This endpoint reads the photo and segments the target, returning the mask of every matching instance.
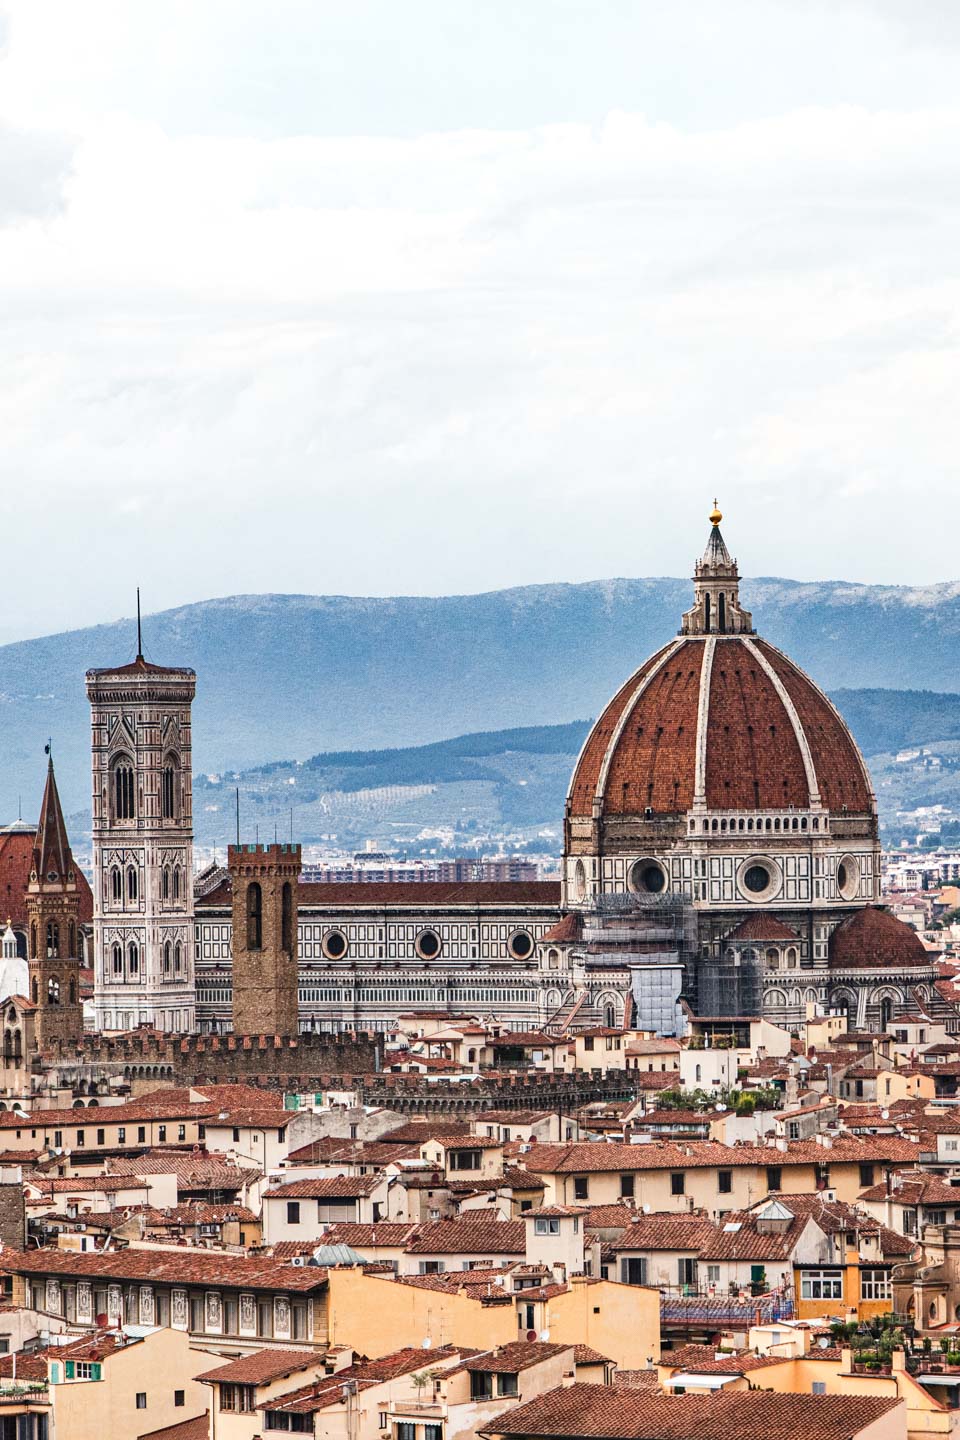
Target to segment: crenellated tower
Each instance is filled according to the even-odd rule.
[[[299,844],[229,846],[228,859],[232,891],[232,943],[233,1029],[236,1034],[296,1035],[299,1030],[298,944],[297,888],[301,867],[301,848]]]

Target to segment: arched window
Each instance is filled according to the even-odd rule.
[[[881,1001],[880,1006],[880,1027],[882,1031],[887,1030],[891,1022],[893,1010],[893,1001],[889,996],[885,996]]]
[[[767,949],[766,956],[767,968],[770,970],[777,970],[779,966],[780,955],[777,949],[772,947]]]
[[[48,982],[48,986],[47,1001],[50,1006],[58,1006],[60,1003],[60,982],[55,978],[51,977]]]
[[[76,983],[74,978],[71,978],[69,985],[69,997],[71,1005],[76,1003]]]
[[[121,944],[115,943],[112,948],[113,972],[115,976],[122,976],[123,972],[123,954]]]
[[[179,900],[181,887],[181,872],[179,866],[175,866],[173,872],[173,896],[174,900]]]
[[[705,628],[708,633],[711,628],[711,597],[708,592],[705,596]]]
[[[135,781],[133,765],[127,757],[120,757],[114,762],[112,787],[114,820],[131,820],[135,818],[135,796],[134,787]]]
[[[285,882],[282,888],[281,915],[282,925],[281,946],[284,952],[289,955],[293,953],[293,892],[291,882]]]
[[[48,921],[46,929],[46,950],[47,958],[59,958],[60,952],[60,948],[59,925],[53,921]]]
[[[161,873],[161,898],[168,901],[170,892],[170,871],[168,866],[164,866]]]
[[[136,975],[139,969],[139,951],[136,942],[130,942],[128,949],[128,960],[129,974]]]
[[[170,755],[165,758],[161,776],[161,814],[163,819],[172,819],[176,818],[177,794],[177,783],[179,771],[179,766],[175,756]]]
[[[75,958],[77,953],[76,940],[76,928],[74,922],[70,921],[68,929],[68,937],[69,943],[68,954],[70,958]]]
[[[127,871],[127,897],[129,901],[135,903],[138,898],[138,876],[136,868],[131,865]]]
[[[254,882],[249,885],[247,893],[247,950],[257,951],[262,948],[262,891],[259,883]]]
[[[615,1024],[615,1011],[613,1005],[607,1005],[604,1012],[604,1024],[606,1028],[614,1028]]]
[[[168,975],[171,974],[172,948],[169,940],[164,943],[163,952],[163,972]]]
[[[698,1063],[695,1067],[695,1083],[700,1083],[702,1079],[702,1066]]]
[[[174,957],[174,965],[175,973],[180,973],[182,969],[182,963],[183,953],[181,943],[178,941],[175,946]]]
[[[111,878],[112,898],[115,903],[122,903],[123,899],[123,883],[122,872],[118,866],[114,866],[111,872]]]
[[[725,633],[725,595],[721,592],[718,598],[718,627],[720,634]]]
[[[35,977],[32,982],[32,1000],[35,1005],[39,1003],[38,981]]]
[[[31,926],[31,958],[39,958],[38,941],[38,928],[35,921]]]

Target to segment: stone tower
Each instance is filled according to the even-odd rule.
[[[51,757],[49,764],[26,896],[30,998],[35,1005],[35,1039],[41,1052],[51,1043],[79,1042],[83,1029],[82,1007],[79,996],[79,896],[76,870],[66,830]]]
[[[296,844],[230,846],[227,854],[232,886],[232,944],[233,1032],[237,1034],[297,1035],[299,1029],[297,888],[301,865],[301,846]]]
[[[91,704],[95,1003],[98,1029],[127,1030],[146,1023],[166,1032],[188,1033],[195,1029],[191,710],[196,684],[195,671],[185,667],[164,667],[147,662],[140,652],[130,665],[87,671],[87,693]]]

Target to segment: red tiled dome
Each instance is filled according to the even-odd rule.
[[[707,636],[683,635],[648,660],[612,699],[590,733],[574,771],[568,798],[569,817],[607,815],[678,814],[691,809],[696,798],[709,809],[765,810],[790,807],[805,809],[816,803],[831,811],[874,815],[875,803],[867,771],[855,742],[832,704],[814,682],[774,646],[752,634],[716,636],[709,665],[704,664]]]
[[[922,965],[931,967],[935,958],[926,952],[917,932],[883,908],[868,907],[853,914],[834,930],[829,943],[829,962],[831,968],[837,970],[878,966],[898,968]]]

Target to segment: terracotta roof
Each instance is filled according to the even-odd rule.
[[[572,912],[567,914],[555,925],[541,936],[540,943],[544,945],[554,943],[575,943],[580,941],[582,933],[582,918],[578,913]]]
[[[886,1161],[919,1162],[921,1146],[891,1134],[838,1138],[828,1147],[811,1140],[791,1142],[784,1151],[775,1145],[737,1144],[730,1146],[709,1140],[655,1141],[641,1145],[613,1143],[576,1142],[569,1144],[537,1144],[524,1157],[527,1167],[539,1173],[581,1174],[658,1169],[680,1170],[716,1166],[727,1167],[756,1166],[785,1167],[798,1164],[864,1163]]]
[[[575,1364],[580,1365],[609,1364],[615,1363],[609,1358],[588,1345],[579,1343],[574,1346],[575,1356]]]
[[[266,1348],[246,1355],[198,1375],[194,1378],[204,1383],[239,1383],[255,1385],[262,1385],[321,1363],[317,1352]]]
[[[559,908],[561,887],[558,881],[502,882],[424,882],[413,885],[403,882],[373,882],[360,885],[353,882],[299,883],[297,896],[299,907],[320,910],[345,908],[350,910],[396,908],[421,912],[451,907],[484,908],[488,906]],[[230,885],[226,880],[214,890],[196,900],[196,909],[221,908],[230,904]]]
[[[203,1414],[156,1430],[140,1433],[137,1440],[208,1440],[209,1428],[209,1411]]]
[[[296,1116],[297,1112],[267,1108],[237,1108],[214,1112],[206,1123],[208,1129],[219,1127],[251,1128],[256,1129],[286,1129]]]
[[[266,1402],[263,1407],[266,1412],[312,1413],[332,1405],[346,1403],[344,1388],[348,1382],[356,1382],[359,1391],[423,1369],[435,1367],[438,1359],[457,1357],[462,1353],[461,1347],[442,1346],[425,1351],[422,1347],[408,1347],[377,1359],[361,1361],[327,1376],[320,1377],[310,1384]]]
[[[799,935],[775,916],[767,914],[748,915],[725,939],[734,941],[743,940],[774,940],[799,944]]]
[[[255,1258],[199,1249],[142,1250],[130,1248],[118,1251],[76,1252],[47,1248],[20,1252],[7,1246],[3,1253],[3,1269],[9,1273],[149,1281],[174,1285],[189,1284],[277,1291],[311,1291],[326,1284],[327,1270],[321,1267],[299,1267],[283,1264],[272,1258]]]
[[[579,1383],[551,1391],[528,1403],[499,1414],[494,1420],[477,1428],[480,1435],[584,1437],[588,1440],[703,1440],[770,1440],[770,1436],[802,1437],[806,1440],[849,1440],[865,1428],[877,1424],[903,1403],[895,1398],[878,1398],[855,1395],[810,1395],[756,1391],[718,1392],[708,1395],[659,1396],[644,1390]]]
[[[572,1345],[540,1342],[515,1341],[497,1347],[491,1351],[484,1351],[469,1358],[463,1367],[471,1371],[491,1373],[516,1373],[571,1349]]]
[[[748,640],[729,635],[718,641],[706,698],[705,797],[708,808],[749,811],[793,807],[806,812],[812,802],[801,739],[811,758],[821,800],[826,808],[873,815],[875,806],[865,766],[855,742],[830,702],[809,677],[767,642],[752,634]],[[640,667],[608,704],[587,740],[575,768],[568,797],[568,814],[591,818],[598,786],[602,784],[601,798],[606,814],[677,814],[691,809],[695,793],[704,639],[698,636],[671,643]],[[789,697],[790,709],[781,697],[781,686]]]
[[[716,1226],[703,1215],[658,1213],[636,1215],[610,1247],[614,1252],[638,1250],[699,1251],[714,1235]]]
[[[371,1224],[348,1222],[338,1222],[328,1227],[320,1238],[312,1242],[312,1248],[321,1245],[344,1244],[358,1250],[366,1248],[401,1247],[417,1229],[417,1225],[410,1221],[397,1222],[379,1222]]]
[[[828,948],[830,968],[836,970],[872,967],[901,968],[921,965],[929,968],[930,960],[916,931],[895,917],[887,910],[871,906],[856,912],[841,923],[832,933]]]
[[[432,1222],[421,1225],[406,1248],[406,1253],[413,1255],[424,1254],[486,1253],[523,1255],[525,1251],[525,1225],[523,1221],[500,1221],[466,1216],[462,1218]]]
[[[369,1195],[385,1181],[382,1174],[361,1176],[341,1176],[326,1178],[309,1178],[285,1183],[267,1190],[264,1194],[264,1200],[281,1199],[302,1199],[357,1198]]]

